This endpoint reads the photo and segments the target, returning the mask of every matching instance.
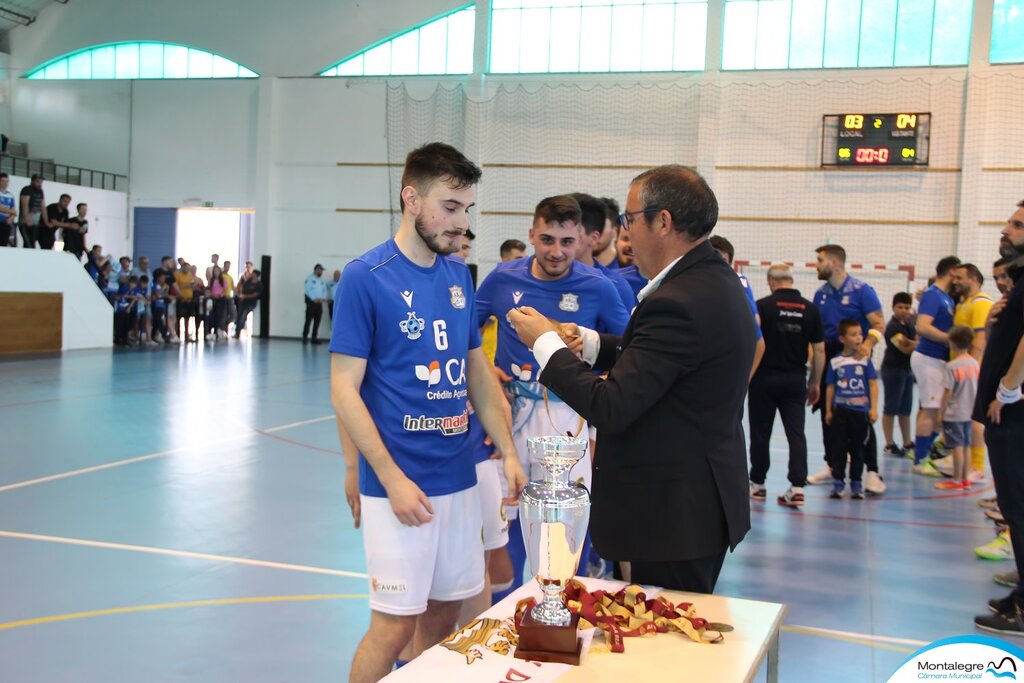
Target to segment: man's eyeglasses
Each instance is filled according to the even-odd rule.
[[[634,216],[641,214],[655,213],[661,210],[660,208],[646,208],[638,211],[626,211],[619,214],[618,219],[620,227],[628,232],[630,230],[634,221]]]

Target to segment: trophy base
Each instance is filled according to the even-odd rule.
[[[514,657],[526,660],[551,663],[560,663],[578,666],[580,663],[583,641],[578,635],[579,614],[573,614],[570,624],[563,626],[555,626],[539,623],[532,616],[528,610],[519,627],[518,634],[519,638],[518,645],[514,653]]]

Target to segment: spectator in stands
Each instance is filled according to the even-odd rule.
[[[306,277],[304,297],[306,309],[305,320],[302,335],[303,343],[309,342],[310,325],[312,322],[312,336],[311,343],[315,345],[322,343],[318,338],[318,331],[322,316],[323,302],[326,297],[326,286],[322,278],[323,268],[322,264],[316,264],[312,274]]]
[[[69,207],[71,200],[71,196],[67,194],[62,194],[57,203],[49,204],[46,209],[47,222],[45,227],[40,228],[37,235],[37,240],[41,249],[52,249],[55,244],[56,229],[61,229],[61,240],[65,239],[65,231],[73,227],[69,220]]]
[[[124,346],[128,344],[128,331],[134,324],[136,320],[136,309],[137,295],[133,293],[138,284],[138,278],[130,276],[127,281],[119,285],[117,291],[111,296],[114,309],[114,344],[118,346]]]
[[[341,279],[341,270],[335,270],[331,281],[327,282],[327,308],[329,315],[329,320],[333,321],[333,311],[335,295],[337,287]]]
[[[260,278],[261,272],[252,268],[252,263],[247,261],[247,276],[241,280],[237,297],[238,301],[238,310],[234,335],[237,340],[245,326],[248,315],[256,308],[263,293],[263,286]]]
[[[917,344],[917,334],[914,326],[913,299],[909,292],[899,292],[894,295],[892,302],[893,315],[883,332],[886,345],[880,372],[884,390],[882,425],[886,445],[883,451],[887,456],[904,457],[913,446],[910,424],[910,416],[913,404],[913,389],[914,381],[910,365],[910,357]],[[894,418],[898,419],[903,447],[897,446],[894,439]]]
[[[178,341],[178,336],[173,332],[176,328],[176,301],[175,297],[171,295],[171,290],[174,283],[174,259],[170,256],[163,256],[161,259],[161,264],[153,273],[154,283],[162,274],[164,284],[167,288],[167,294],[165,298],[166,308],[165,314],[166,316],[165,324],[168,331],[165,335],[165,339],[172,341]]]
[[[606,209],[606,219],[604,228],[594,248],[594,259],[603,266],[608,267],[617,260],[616,249],[616,230],[618,223],[619,205],[613,198],[600,198]]]
[[[197,266],[190,264],[190,270],[192,277],[193,300],[194,306],[194,314],[196,318],[196,339],[209,330],[208,313],[207,306],[208,300],[206,297],[206,287],[203,279],[198,276]],[[204,333],[200,333],[199,328],[201,324],[204,328]]]
[[[151,310],[149,306],[150,290],[149,275],[136,275],[134,270],[131,277],[135,279],[136,285],[130,289],[130,293],[135,297],[135,308],[136,322],[132,327],[135,339],[142,345],[142,336],[146,339],[146,344],[151,346],[156,345],[152,338],[152,321]]]
[[[140,256],[136,266],[131,269],[130,273],[140,278],[144,275],[151,279],[153,275],[149,268],[149,260],[147,256]]]
[[[162,341],[166,344],[170,342],[167,324],[167,305],[170,292],[167,282],[167,274],[163,270],[158,268],[154,273],[154,281],[151,288],[150,301],[150,309],[152,313],[152,321],[153,341]],[[157,339],[158,334],[162,339]]]
[[[510,239],[503,242],[499,248],[499,255],[502,262],[505,262],[523,257],[525,255],[526,247],[525,243],[517,239]]]
[[[211,269],[206,292],[212,303],[211,312],[206,319],[206,331],[205,340],[211,341],[221,337],[226,338],[227,336],[223,329],[226,325],[225,321],[227,309],[226,285],[221,268],[215,265]]]
[[[89,228],[89,223],[87,217],[88,205],[83,202],[76,205],[77,215],[67,221],[67,227],[63,230],[64,251],[74,254],[79,261],[81,261],[82,256],[86,249],[86,243],[85,236]]]
[[[113,269],[113,266],[109,256],[105,256],[99,270],[99,274],[96,281],[98,286],[111,303],[113,303],[113,295],[118,291],[118,281]]]
[[[17,214],[16,203],[13,195],[8,189],[10,179],[8,173],[0,172],[0,247],[6,247],[13,246],[12,240],[13,234],[13,227]]]
[[[178,258],[180,268],[174,272],[174,284],[176,289],[177,305],[177,317],[176,322],[182,329],[177,330],[177,336],[186,343],[195,342],[194,333],[198,333],[198,325],[196,321],[197,310],[193,287],[193,280],[192,267],[182,258]],[[194,328],[194,332],[189,330],[189,320],[191,320]]]
[[[109,258],[102,254],[102,246],[96,243],[88,253],[85,268],[86,270],[101,290],[105,290],[105,281],[101,283],[102,268]]]
[[[35,248],[37,240],[37,232],[41,226],[46,227],[47,218],[43,210],[45,205],[45,196],[42,188],[43,178],[41,174],[32,174],[29,185],[23,187],[20,193],[19,227],[22,237],[24,248]]]
[[[215,253],[211,255],[211,265],[207,266],[205,273],[205,278],[208,283],[213,273],[213,267],[220,267],[219,262],[220,258],[218,254]]]

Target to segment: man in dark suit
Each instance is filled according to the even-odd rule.
[[[521,339],[533,350],[542,369],[539,380],[598,429],[592,497],[591,524],[593,544],[601,556],[631,563],[631,581],[682,590],[712,593],[726,553],[740,542],[750,526],[745,443],[740,417],[755,349],[754,323],[739,279],[706,240],[718,219],[717,199],[702,177],[683,166],[662,166],[641,174],[632,182],[620,224],[630,235],[636,262],[649,283],[639,294],[639,302],[622,337],[599,334],[589,329],[563,326],[564,340],[550,321],[527,306],[508,313]],[[592,369],[610,370],[606,379],[597,378]],[[581,362],[575,351],[593,365]]]

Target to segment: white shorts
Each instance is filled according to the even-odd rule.
[[[513,406],[513,422],[512,433],[514,445],[524,470],[528,475],[530,481],[541,481],[545,478],[543,470],[539,465],[529,462],[528,437],[572,434],[586,437],[589,433],[587,424],[583,422],[581,427],[581,418],[571,407],[560,401],[549,400],[546,409],[544,401],[518,397]],[[592,476],[592,455],[588,449],[587,453],[570,471],[569,479],[590,489]],[[518,518],[518,506],[506,506],[506,516],[510,521]],[[507,490],[508,485],[502,469],[499,468],[503,490]]]
[[[914,350],[910,359],[912,372],[918,389],[920,407],[927,409],[937,409],[941,407],[941,403],[944,392],[945,367],[946,363],[942,360],[930,357]]]
[[[502,467],[500,460],[490,459],[476,464],[477,480],[477,485],[483,529],[483,544],[485,550],[492,550],[503,547],[508,544],[508,523],[505,512],[505,505],[501,502],[506,492],[502,487],[499,471]]]
[[[484,554],[479,497],[475,486],[453,494],[429,497],[434,513],[431,521],[418,527],[403,525],[394,514],[388,498],[360,496],[364,547],[370,582],[370,606],[372,610],[392,615],[409,616],[425,613],[428,600],[457,601],[478,595],[484,589]]]

